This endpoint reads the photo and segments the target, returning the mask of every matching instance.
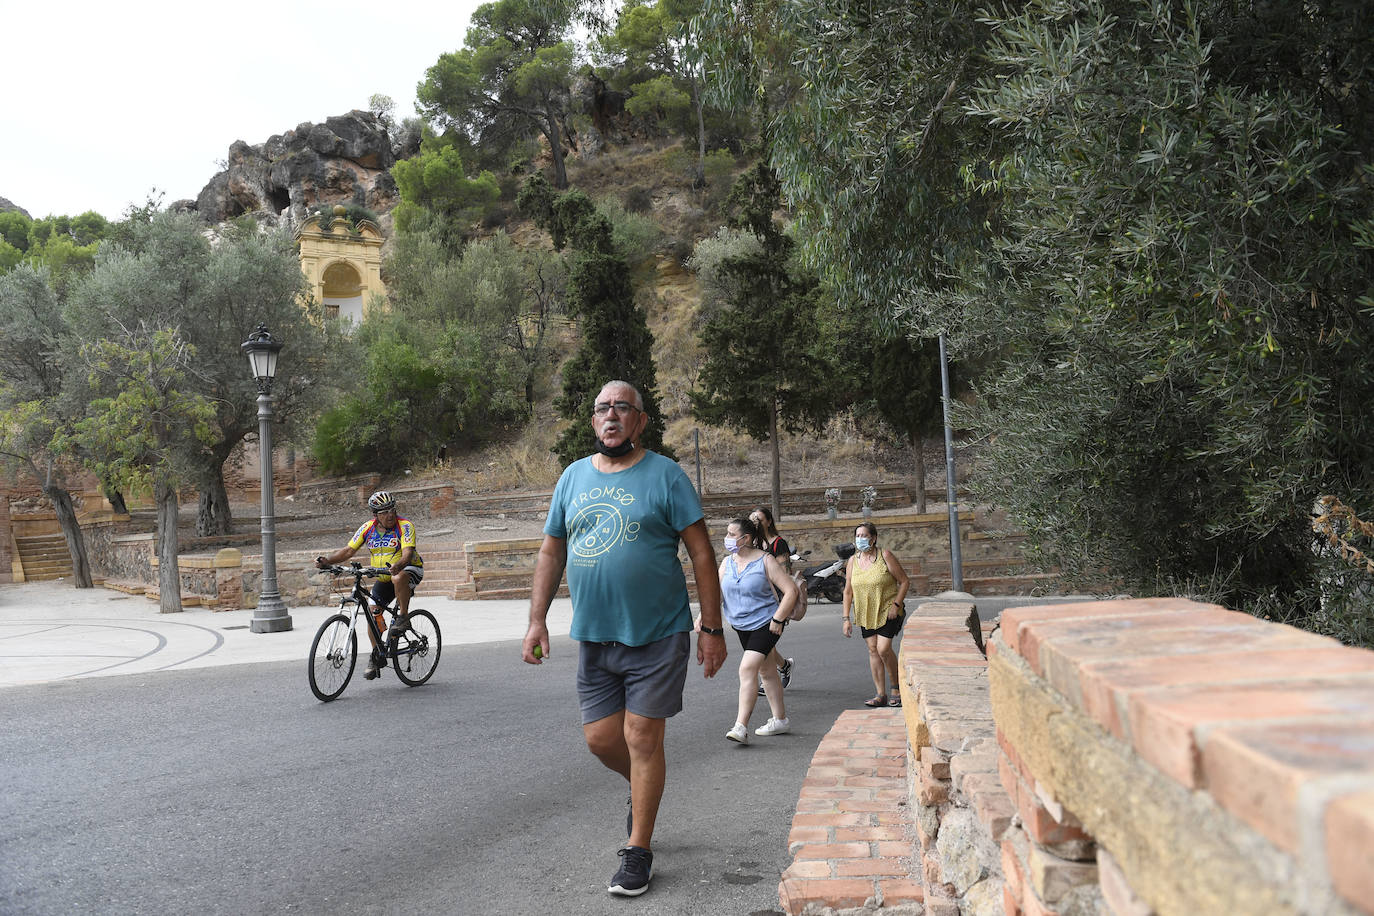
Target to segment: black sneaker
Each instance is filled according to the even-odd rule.
[[[626,818],[626,825],[627,839],[633,832],[633,818],[632,795],[627,797],[627,804],[628,808]]]
[[[368,664],[364,671],[364,678],[370,680],[380,677],[380,669],[385,666],[385,659],[375,652],[370,655]]]
[[[783,688],[786,688],[789,686],[792,677],[793,665],[793,658],[786,658],[782,666],[778,666],[778,670]]]
[[[637,896],[645,892],[648,888],[652,873],[652,863],[653,855],[650,850],[632,846],[627,846],[616,853],[623,859],[621,865],[613,878],[608,890],[612,895],[627,896]]]

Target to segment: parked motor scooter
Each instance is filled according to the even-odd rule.
[[[834,603],[842,603],[846,581],[845,568],[848,559],[855,553],[855,546],[851,543],[833,545],[833,549],[838,558],[834,561],[806,567],[801,570],[801,574],[806,584],[809,595],[819,595]],[[794,562],[807,554],[793,555]]]

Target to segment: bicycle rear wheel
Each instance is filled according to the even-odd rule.
[[[401,681],[410,686],[417,686],[427,682],[437,666],[441,650],[441,635],[437,621],[431,613],[421,608],[409,611],[409,630],[392,642],[390,647],[395,671]]]
[[[356,664],[357,648],[357,635],[351,631],[349,616],[337,613],[322,624],[314,638],[310,652],[308,669],[309,681],[312,691],[319,700],[327,702],[336,698],[343,692],[350,680]]]

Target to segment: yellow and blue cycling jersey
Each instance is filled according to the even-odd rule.
[[[391,567],[407,547],[416,548],[416,534],[414,525],[410,520],[398,517],[395,528],[383,528],[375,518],[364,523],[355,533],[349,543],[349,547],[356,549],[366,546],[371,553],[372,565],[376,567]],[[424,567],[417,549],[408,564],[417,567]],[[389,581],[390,576],[378,576],[379,581]]]

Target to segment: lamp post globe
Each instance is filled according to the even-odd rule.
[[[251,633],[287,632],[292,629],[292,620],[280,595],[277,580],[275,549],[275,526],[271,428],[273,399],[271,393],[282,343],[273,338],[265,324],[259,324],[240,347],[249,359],[251,373],[259,393],[257,398],[260,442],[261,482],[261,508],[262,578],[258,603],[250,624]]]

